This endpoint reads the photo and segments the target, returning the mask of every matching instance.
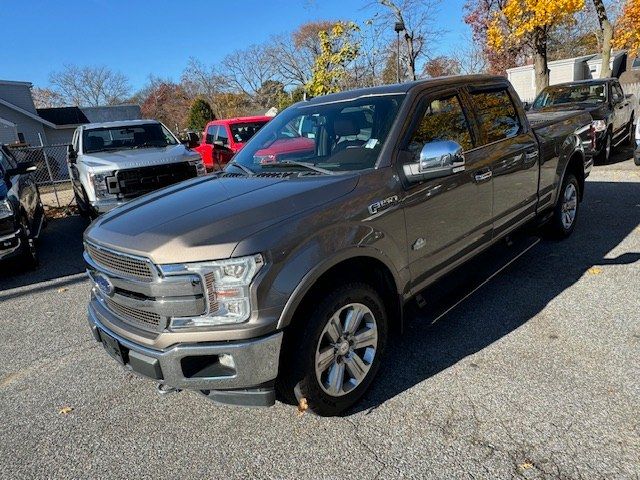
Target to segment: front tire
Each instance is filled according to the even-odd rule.
[[[39,264],[39,258],[37,253],[37,249],[35,244],[35,240],[32,235],[29,227],[28,220],[23,216],[21,220],[21,227],[20,238],[22,245],[22,249],[20,257],[20,263],[28,270],[34,270]]]
[[[580,185],[575,175],[569,172],[563,182],[560,192],[560,196],[554,208],[553,215],[547,227],[547,232],[552,238],[561,239],[568,238],[575,228],[578,216],[580,201]]]
[[[598,162],[602,164],[607,164],[610,159],[612,147],[612,134],[610,130],[608,130],[606,135],[602,149],[597,157]]]
[[[387,339],[387,315],[381,298],[376,290],[364,283],[349,283],[332,288],[320,303],[306,309],[305,318],[295,318],[293,327],[285,336],[285,359],[281,366],[279,389],[284,396],[290,398],[294,395],[297,401],[305,399],[310,410],[321,416],[336,416],[360,399],[369,387],[379,368]]]

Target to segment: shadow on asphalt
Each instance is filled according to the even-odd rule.
[[[633,159],[633,148],[629,146],[624,146],[620,145],[612,151],[610,156],[609,161],[605,162],[596,160],[594,165],[599,166],[612,165],[624,162],[630,159]]]
[[[4,263],[0,267],[0,292],[9,289],[26,286],[84,272],[82,235],[88,225],[88,221],[79,216],[71,216],[66,218],[51,219],[41,235],[37,245],[40,262],[39,267],[32,271],[26,271],[15,259]],[[71,284],[85,279],[70,280]],[[55,286],[60,289],[61,284]]]
[[[528,251],[491,281],[434,324],[430,323],[444,307],[438,304],[421,309],[409,307],[403,335],[391,339],[383,367],[364,399],[346,414],[374,409],[388,400],[424,381],[506,336],[533,318],[553,299],[575,283],[592,267],[600,265],[616,265],[631,264],[640,260],[640,252],[625,253],[614,258],[607,254],[624,240],[640,223],[640,183],[606,182],[588,182],[576,229],[571,237],[564,241],[543,240]],[[438,297],[448,299],[450,306],[455,304],[447,291],[469,292],[478,280],[476,273],[487,266],[487,257],[499,257],[497,270],[500,260],[515,257],[519,250],[531,244],[525,239],[515,243],[510,254],[505,254],[504,244],[498,245],[503,251],[493,249],[480,259],[464,265],[450,278],[431,287]],[[429,290],[425,290],[425,299],[429,301]]]

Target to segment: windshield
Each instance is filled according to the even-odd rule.
[[[606,101],[606,83],[596,83],[598,84],[569,85],[549,87],[542,91],[533,104],[533,109],[539,109],[552,106],[573,103],[591,103],[598,104]]]
[[[254,122],[236,123],[230,125],[231,132],[235,142],[238,143],[245,143],[267,123],[267,121],[256,121]]]
[[[346,101],[314,105],[303,105],[287,109],[278,115],[256,134],[251,140],[234,158],[234,162],[255,172],[278,169],[287,170],[305,168],[299,162],[316,167],[315,171],[341,171],[360,170],[374,167],[383,144],[396,117],[404,95],[380,95]]]
[[[83,135],[83,153],[92,153],[104,151],[143,148],[164,147],[178,143],[172,133],[162,125],[158,123],[146,124],[84,130]]]

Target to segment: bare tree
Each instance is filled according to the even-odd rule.
[[[54,89],[61,97],[66,105],[91,106],[110,105],[120,103],[129,96],[130,90],[127,77],[120,73],[111,70],[105,66],[91,66],[79,67],[75,65],[65,65],[61,71],[51,73],[50,82]]]
[[[227,56],[222,61],[222,67],[225,72],[225,76],[229,85],[247,95],[254,97],[259,90],[267,81],[277,79],[277,69],[273,60],[274,56],[268,52],[270,47],[254,44],[243,50],[238,50]]]
[[[208,67],[201,62],[192,57],[188,61],[187,66],[183,72],[181,78],[181,84],[184,89],[190,98],[203,97],[211,106],[216,116],[220,116],[220,107],[218,103],[219,94],[228,90],[229,86],[228,79],[223,76],[214,65]]]
[[[435,44],[444,31],[436,27],[437,23],[435,17],[441,0],[379,0],[375,2],[386,8],[380,18],[389,24],[393,21],[404,25],[404,30],[401,34],[406,47],[406,60],[411,80],[417,80],[417,64],[424,57],[429,58]]]
[[[459,73],[466,75],[484,73],[488,72],[489,64],[487,56],[481,45],[473,41],[473,39],[467,36],[462,36],[462,41],[451,54],[452,57],[459,67]]]
[[[49,108],[60,107],[64,106],[64,102],[62,96],[56,92],[49,88],[44,88],[34,87],[31,92],[32,92],[32,97],[36,108]]]

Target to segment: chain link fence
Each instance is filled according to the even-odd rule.
[[[37,168],[34,175],[40,190],[43,203],[50,207],[66,207],[73,203],[74,199],[73,192],[67,161],[68,144],[35,147],[9,147],[18,162],[32,162]]]

